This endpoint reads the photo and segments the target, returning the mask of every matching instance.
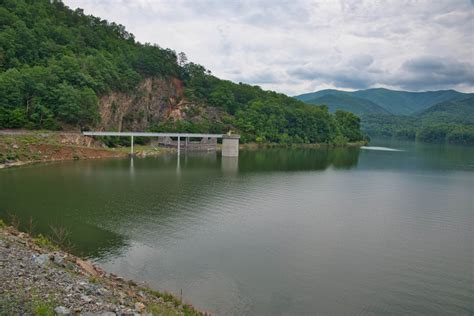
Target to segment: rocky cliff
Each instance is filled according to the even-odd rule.
[[[154,77],[144,79],[133,92],[129,93],[117,92],[110,93],[101,97],[99,103],[100,122],[98,127],[100,130],[133,131],[145,131],[152,126],[160,122],[184,120],[195,122],[200,122],[203,118],[219,120],[219,111],[215,108],[204,106],[201,104],[187,100],[184,95],[184,85],[178,78],[166,79]]]

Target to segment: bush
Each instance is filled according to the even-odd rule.
[[[42,248],[54,250],[58,250],[59,248],[58,246],[53,243],[50,239],[41,234],[40,234],[33,239],[33,240],[36,245]]]

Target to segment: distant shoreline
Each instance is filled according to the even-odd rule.
[[[77,132],[32,131],[22,130],[0,130],[0,169],[23,166],[30,164],[59,161],[82,160],[114,158],[124,158],[129,156],[129,147],[123,147],[111,148],[107,147],[101,142]],[[254,143],[248,143],[240,144],[240,149],[248,150],[252,150],[276,148],[290,148],[294,149],[301,148],[313,149],[320,148],[353,147],[358,147],[367,145],[367,141],[356,142],[339,145],[321,143],[307,144]],[[134,155],[138,157],[158,156],[177,152],[175,148],[163,147],[155,147],[143,145],[134,145],[135,150]],[[220,145],[216,151],[220,151]]]

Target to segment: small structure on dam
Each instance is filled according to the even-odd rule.
[[[225,157],[238,157],[239,153],[239,143],[240,135],[232,134],[228,133],[230,134],[222,135],[222,156]]]
[[[134,137],[156,137],[157,139],[155,143],[167,146],[176,147],[179,156],[182,149],[196,151],[209,151],[217,149],[217,139],[222,137],[222,156],[227,157],[238,157],[240,135],[232,134],[228,134],[224,135],[220,134],[183,133],[156,133],[134,132],[102,132],[84,131],[83,136],[108,136],[131,137],[131,156],[134,152]],[[193,139],[201,139],[197,141]],[[173,140],[174,137],[177,140]]]

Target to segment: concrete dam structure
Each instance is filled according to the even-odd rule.
[[[86,131],[82,133],[85,136],[106,136],[131,137],[131,149],[130,154],[134,155],[134,137],[153,137],[158,139],[152,142],[165,146],[176,147],[178,155],[180,155],[181,150],[204,151],[217,150],[217,139],[222,137],[222,157],[238,157],[239,153],[239,143],[240,135],[234,134],[212,134],[190,133],[157,133],[135,132],[118,132]],[[193,139],[201,139],[198,141],[190,141]]]

